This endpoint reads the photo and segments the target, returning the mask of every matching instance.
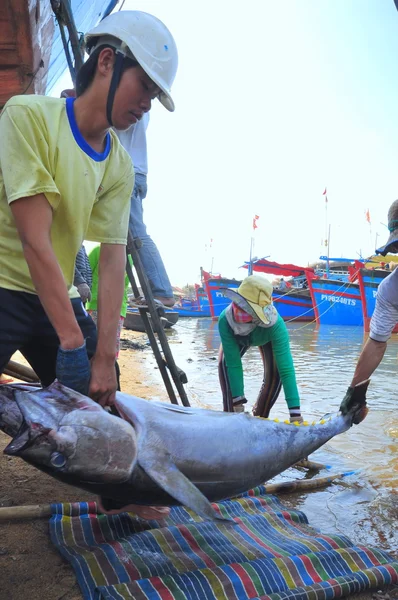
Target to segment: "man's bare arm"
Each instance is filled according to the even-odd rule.
[[[10,207],[14,217],[23,248],[24,255],[29,268],[31,277],[42,305],[58,336],[63,349],[72,349],[81,346],[84,342],[83,336],[74,314],[63,275],[52,246],[50,231],[53,217],[51,207],[43,193],[31,197],[19,199],[11,203]]]

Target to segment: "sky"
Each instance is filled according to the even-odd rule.
[[[243,278],[247,273],[240,267],[249,257],[252,236],[254,240],[253,255],[306,266],[328,252],[323,243],[330,227],[330,257],[368,256],[389,237],[386,225],[389,205],[398,197],[398,15],[393,0],[276,0],[125,0],[123,10],[136,9],[154,14],[166,24],[177,42],[180,66],[171,92],[177,108],[173,114],[154,101],[148,131],[149,168],[147,197],[144,201],[144,216],[148,231],[158,246],[173,286],[199,282],[200,267],[228,277]],[[64,77],[54,95],[69,84]],[[252,227],[254,214],[259,216],[255,232]],[[369,209],[371,224],[365,219]],[[327,206],[323,193],[327,187]]]

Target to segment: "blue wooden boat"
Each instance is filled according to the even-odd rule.
[[[189,298],[183,297],[173,306],[173,311],[177,311],[180,317],[192,317],[196,318],[209,317],[211,316],[209,302],[206,291],[200,286],[196,284],[195,287],[195,298]]]
[[[244,264],[244,268],[251,266],[252,271],[276,275],[286,277],[291,277],[290,287],[285,290],[274,289],[273,294],[273,300],[280,316],[286,321],[313,321],[315,317],[311,295],[306,285],[306,281],[305,268],[296,265],[279,263],[262,258],[253,260],[251,263],[247,262]]]
[[[310,293],[308,289],[296,287],[292,287],[285,291],[274,289],[273,294],[273,299],[278,312],[285,321],[313,321],[315,317]],[[216,320],[224,309],[229,305],[231,301],[223,295],[223,289],[228,288],[237,289],[242,281],[234,279],[223,278],[209,278],[204,281],[210,304],[210,310],[212,318]],[[274,265],[278,265],[278,274],[283,274],[287,276],[292,274],[293,265],[283,265],[260,259],[253,262],[253,271],[272,273],[276,272],[272,269]],[[301,278],[305,278],[305,269],[300,267],[294,267],[293,274],[297,275],[297,279]],[[284,270],[279,270],[284,266]]]
[[[273,292],[273,298],[274,304],[278,312],[284,321],[312,321],[315,319],[315,315],[311,295],[308,289],[301,289],[292,287],[287,291],[283,291],[279,292],[277,288]]]
[[[210,310],[203,310],[196,308],[182,307],[178,305],[173,306],[173,311],[177,312],[181,318],[197,318],[210,317]]]
[[[375,308],[377,291],[379,285],[391,272],[391,271],[378,268],[373,269],[363,268],[362,263],[356,263],[357,272],[356,273],[361,294],[362,302],[362,307],[364,327],[365,332],[369,332],[370,328],[370,321]],[[398,324],[393,331],[394,333],[398,333]]]
[[[312,273],[308,272],[307,277],[317,323],[331,325],[358,326],[363,326],[362,302],[360,288],[359,284],[335,279],[319,278]]]
[[[207,294],[209,302],[210,312],[212,319],[217,320],[224,309],[228,307],[232,300],[224,296],[223,291],[228,288],[232,289],[236,289],[241,285],[241,281],[234,279],[229,279],[220,277],[216,278],[205,279],[204,284]]]

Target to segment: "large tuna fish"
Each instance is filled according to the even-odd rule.
[[[356,387],[349,412],[344,416],[338,414],[316,423],[298,425],[239,414],[210,411],[148,401],[121,393],[116,395],[116,407],[122,418],[109,414],[93,401],[56,383],[43,390],[28,391],[5,385],[0,387],[0,428],[13,437],[5,452],[22,458],[36,467],[65,482],[100,495],[108,508],[121,507],[131,503],[155,506],[181,504],[208,518],[220,518],[209,503],[235,496],[272,478],[316,450],[332,438],[364,419],[367,412],[365,395],[369,381]]]

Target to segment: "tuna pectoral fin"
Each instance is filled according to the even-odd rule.
[[[199,515],[205,518],[213,520],[217,520],[230,523],[235,521],[224,518],[215,511],[208,500],[198,489],[176,466],[172,461],[170,455],[160,451],[148,453],[147,449],[141,454],[139,454],[139,464],[151,479],[155,482],[165,491],[183,505],[191,509]]]

